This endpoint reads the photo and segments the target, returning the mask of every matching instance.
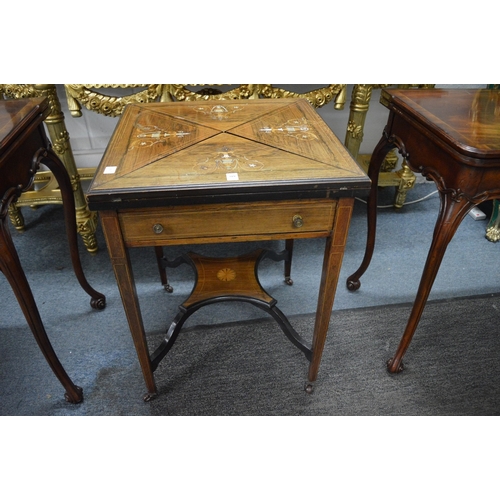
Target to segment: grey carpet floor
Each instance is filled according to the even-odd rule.
[[[197,326],[182,333],[174,347],[155,374],[161,396],[151,403],[152,415],[409,415],[500,415],[500,326],[500,296],[474,298],[429,302],[405,360],[406,369],[398,375],[391,375],[385,369],[385,361],[393,355],[409,314],[410,304],[340,311],[333,314],[321,367],[314,393],[310,395],[303,390],[308,363],[303,355],[286,340],[280,329],[270,320],[204,327]],[[312,332],[312,317],[295,317],[292,322],[299,332]]]
[[[331,331],[315,396],[306,399],[302,389],[308,362],[283,336],[279,329],[272,335],[263,334],[272,324],[264,312],[247,304],[224,304],[200,309],[187,322],[177,344],[158,370],[159,386],[164,395],[150,406],[141,402],[144,384],[100,227],[97,234],[100,250],[95,256],[81,250],[83,266],[89,282],[107,297],[107,308],[101,312],[90,309],[88,296],[80,289],[71,268],[60,207],[54,206],[23,210],[28,224],[24,233],[11,232],[48,333],[64,366],[77,384],[83,387],[86,399],[82,405],[71,405],[64,402],[62,389],[38,350],[17,302],[4,276],[0,274],[0,415],[135,415],[225,412],[246,412],[314,414],[406,412],[482,412],[494,414],[495,387],[484,385],[485,378],[466,380],[493,395],[488,405],[473,397],[461,407],[436,401],[433,389],[426,404],[423,391],[416,391],[423,406],[406,406],[413,398],[387,399],[380,407],[376,400],[344,400],[345,395],[366,394],[366,383],[377,372],[384,389],[396,389],[405,383],[434,384],[417,378],[448,363],[446,349],[430,363],[408,363],[408,371],[393,379],[385,373],[384,361],[395,348],[409,315],[409,304],[414,298],[435,222],[439,202],[436,196],[398,211],[380,209],[376,248],[372,264],[362,279],[362,288],[355,293],[347,292],[344,279],[358,267],[364,251],[366,225],[364,204],[356,202],[335,302]],[[467,216],[448,250],[430,297],[432,301],[498,293],[498,279],[495,270],[499,247],[483,238],[487,221],[474,221]],[[283,285],[282,263],[264,261],[260,274],[262,283],[288,317],[306,330],[316,306],[324,240],[297,241],[293,267],[294,286]],[[146,329],[152,340],[158,339],[193,286],[192,271],[185,265],[169,272],[175,293],[167,294],[161,288],[152,249],[132,250],[132,258]],[[464,318],[477,324],[476,331],[495,332],[494,320],[487,326],[482,304],[455,315],[452,302],[440,311],[448,318],[434,323],[450,331],[430,338],[454,346],[445,338],[461,328]],[[193,358],[214,367],[210,382],[186,390],[185,383],[205,367],[192,367]],[[248,251],[251,245],[215,245],[195,249],[207,255],[235,254]],[[231,377],[267,390],[258,390],[247,403],[240,397],[231,403],[230,395],[242,393]],[[276,391],[290,394],[291,408],[272,406],[266,395],[276,382]],[[469,343],[478,338],[476,333],[463,341],[464,356],[457,356],[456,367],[468,370]],[[419,185],[409,193],[409,201],[421,198],[433,190],[435,185]],[[474,370],[495,372],[496,345],[489,346],[491,360]],[[203,337],[209,332],[208,340],[200,350],[183,346],[190,338]],[[243,341],[239,355],[235,344],[226,342],[232,328]],[[289,387],[272,379],[282,369],[291,374],[276,380],[295,379]],[[462,371],[441,374],[445,384],[455,383],[453,377],[463,378]],[[352,342],[352,351],[342,354],[335,342]],[[418,331],[408,356],[416,356],[421,335]],[[381,190],[381,204],[390,203],[393,190]],[[217,405],[217,389],[227,396],[224,408]],[[345,311],[345,326],[335,329],[334,325]],[[167,249],[172,258],[185,249],[174,247]],[[329,380],[353,371],[357,377]],[[248,370],[234,370],[248,358]],[[326,406],[322,406],[322,391],[329,391]],[[273,242],[270,246],[281,251],[283,242]],[[254,347],[263,355],[251,358]],[[173,372],[177,363],[187,371]],[[350,390],[345,393],[341,389],[350,380]],[[476,342],[473,349],[483,349],[483,342]],[[364,359],[359,356],[365,352],[372,353]],[[252,372],[254,364],[263,370]],[[362,362],[373,368],[363,370]],[[279,356],[273,351],[282,345]],[[286,358],[289,367],[279,364]],[[252,382],[244,379],[250,373]],[[256,340],[253,332],[261,332]]]

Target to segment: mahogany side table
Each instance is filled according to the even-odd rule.
[[[359,269],[347,279],[347,288],[352,291],[360,288],[360,278],[368,268],[372,257],[375,243],[377,207],[377,180],[384,157],[392,149],[396,147],[410,168],[436,183],[440,196],[440,210],[435,227],[432,241],[411,313],[405,331],[395,354],[388,362],[388,372],[397,373],[404,369],[402,359],[408,348],[420,319],[447,247],[463,219],[473,207],[487,200],[495,199],[500,196],[500,90],[451,90],[437,89],[433,90],[391,90],[382,92],[381,102],[389,108],[390,114],[382,137],[375,149],[369,167],[368,174],[372,182],[367,208],[368,222],[367,244],[364,258]]]
[[[132,104],[126,107],[87,194],[90,209],[99,211],[110,256],[147,389],[146,401],[156,396],[157,390],[153,372],[173,344],[186,317],[199,308],[220,301],[243,300],[258,306],[274,317],[289,339],[302,351],[310,362],[306,389],[310,391],[317,376],[329,322],[355,196],[368,192],[369,179],[309,103],[303,99],[268,99],[247,101],[191,102]],[[168,329],[164,342],[151,354],[147,342],[128,251],[130,247],[249,241],[283,240],[326,238],[323,267],[312,343],[308,343],[294,330],[276,305],[276,301],[263,290],[258,280],[257,269],[259,261],[268,254],[263,250],[250,255],[218,260],[192,254],[185,257],[196,268],[197,280],[191,296],[180,307],[180,313]]]
[[[43,122],[49,112],[48,100],[43,98],[0,101],[0,270],[10,283],[27,321],[41,350],[54,373],[66,390],[65,398],[68,402],[79,403],[84,399],[82,389],[74,384],[60,362],[48,338],[32,293],[11,237],[7,220],[9,204],[15,202],[22,192],[31,187],[35,175],[41,164],[47,166],[57,179],[62,195],[66,229],[74,271],[80,285],[91,298],[91,307],[102,310],[105,306],[105,297],[90,286],[83,272],[78,250],[75,204],[71,183],[67,171],[58,157],[53,151],[45,133]]]

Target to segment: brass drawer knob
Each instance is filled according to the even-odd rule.
[[[156,234],[160,234],[162,233],[164,229],[162,225],[158,223],[153,225],[153,232]]]
[[[294,227],[296,228],[300,228],[303,226],[304,222],[302,216],[298,215],[294,215],[292,221]]]

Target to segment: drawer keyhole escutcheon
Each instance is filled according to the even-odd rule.
[[[302,227],[304,223],[303,219],[301,215],[294,215],[292,221],[294,227],[296,228],[300,228]]]
[[[162,225],[158,223],[153,225],[153,232],[156,234],[160,234],[162,233],[164,229]]]

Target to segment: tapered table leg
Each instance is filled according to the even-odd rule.
[[[128,322],[148,392],[144,397],[145,402],[157,397],[157,388],[154,378],[144,326],[130,259],[128,251],[124,243],[117,214],[113,211],[100,211],[101,222],[115,276]]]
[[[312,345],[312,356],[309,367],[308,377],[308,381],[306,385],[306,391],[311,393],[313,386],[313,382],[316,381],[329,326],[340,270],[343,258],[354,201],[354,198],[340,198],[338,204],[333,234],[327,238],[326,243],[316,314]]]

